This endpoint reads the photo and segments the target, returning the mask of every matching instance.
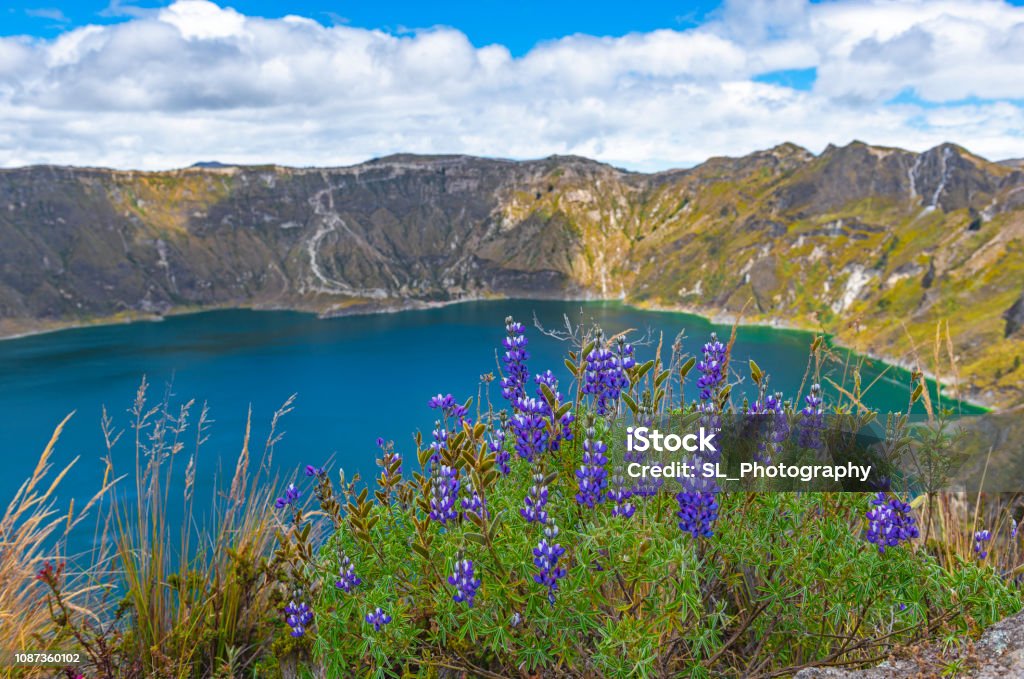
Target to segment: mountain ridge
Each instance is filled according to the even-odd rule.
[[[338,168],[292,168],[273,165],[198,167],[152,172],[47,166],[0,170],[0,334],[9,335],[62,326],[218,307],[291,308],[329,314],[396,308],[492,296],[617,298],[639,305],[729,316],[747,308],[747,320],[825,330],[852,348],[901,362],[933,341],[936,322],[948,318],[960,357],[963,396],[998,407],[1021,403],[1024,290],[1024,171],[986,160],[950,143],[920,153],[856,142],[815,154],[792,143],[738,157],[715,157],[695,167],[641,174],[573,155],[523,161],[455,155],[422,156],[399,154]]]

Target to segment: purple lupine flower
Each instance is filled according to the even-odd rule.
[[[472,420],[467,417],[468,411],[467,407],[463,404],[455,404],[450,411],[450,416],[454,418],[460,426],[464,424],[472,424]]]
[[[602,334],[599,329],[595,342],[595,348],[586,356],[586,366],[582,391],[593,396],[597,413],[603,416],[615,410],[622,391],[629,388],[629,380],[626,371],[635,365],[634,348],[621,337],[617,338],[614,350],[605,345]]]
[[[756,461],[769,466],[778,452],[782,443],[789,437],[789,428],[781,393],[777,393],[766,396],[763,401],[759,400],[754,403],[752,413],[763,427],[762,436],[758,444],[758,450],[753,454]]]
[[[543,415],[550,420],[554,418],[555,413],[545,399],[541,385],[547,386],[555,396],[556,404],[562,404],[562,396],[558,390],[558,382],[552,371],[548,370],[546,372],[535,376],[535,381],[537,385],[536,394],[543,407]],[[573,435],[572,427],[575,417],[571,412],[567,412],[559,418],[560,430],[550,437],[548,448],[552,451],[558,450],[561,440],[572,440]]]
[[[612,511],[613,516],[628,518],[632,517],[635,511],[635,506],[629,501],[636,491],[627,488],[625,479],[622,473],[622,467],[617,467],[612,477],[612,489],[608,491],[607,496],[609,500],[615,502],[615,506]]]
[[[716,396],[726,376],[724,370],[727,347],[719,341],[716,333],[711,333],[710,342],[704,344],[703,349],[704,358],[696,365],[701,374],[696,384],[700,390],[700,401],[707,401]]]
[[[544,474],[537,470],[533,475],[533,483],[524,499],[524,507],[520,509],[520,513],[527,522],[538,522],[543,524],[547,522],[548,516],[545,506],[547,502],[549,493]]]
[[[365,621],[373,626],[375,631],[379,632],[385,625],[389,624],[392,620],[391,616],[385,613],[379,606],[374,611],[366,615]]]
[[[509,466],[510,454],[504,447],[506,435],[503,428],[498,428],[493,431],[489,438],[488,444],[489,450],[495,454],[495,464],[502,475],[507,476],[511,471]]]
[[[822,407],[822,390],[820,384],[812,384],[809,394],[805,398],[806,405],[801,411],[802,417],[799,425],[798,442],[801,447],[810,449],[819,450],[823,447],[821,435],[824,428],[824,411]]]
[[[376,440],[376,445],[381,448],[383,449],[385,445],[385,441],[383,437],[378,437]]]
[[[435,396],[430,398],[428,405],[431,409],[451,410],[455,404],[455,400],[450,393],[442,396],[440,393]]]
[[[1016,520],[1011,516],[1011,529],[1010,536],[1011,540],[1016,539],[1018,532],[1018,524]]]
[[[335,586],[348,594],[363,581],[356,574],[355,569],[348,556],[343,554],[339,571],[339,579],[335,582]]]
[[[444,525],[449,521],[455,520],[458,514],[454,507],[460,484],[456,476],[456,469],[446,465],[440,465],[434,472],[431,478],[430,501],[430,518]]]
[[[879,553],[884,553],[887,547],[895,547],[902,543],[920,535],[910,505],[894,497],[887,500],[885,493],[879,492],[871,502],[871,507],[865,515],[869,523],[866,538],[868,542],[877,545]]]
[[[285,495],[276,499],[275,506],[280,509],[290,506],[296,503],[301,496],[301,491],[293,484],[289,484],[285,491]]]
[[[544,385],[554,392],[557,392],[558,386],[558,382],[556,377],[551,370],[546,370],[544,373],[536,374],[534,380],[538,387],[535,394],[540,398],[544,395],[539,385]]]
[[[604,492],[607,485],[607,471],[605,467],[609,459],[606,457],[607,445],[596,437],[596,433],[591,420],[588,425],[583,446],[584,451],[580,468],[576,472],[579,491],[576,496],[577,503],[592,508],[603,500]]]
[[[436,463],[440,460],[442,451],[447,450],[449,432],[443,428],[440,421],[435,421],[435,425],[432,431],[432,436],[433,440],[429,447],[432,453],[429,459],[431,463]]]
[[[548,449],[549,437],[545,415],[547,411],[547,403],[542,399],[524,397],[516,400],[515,405],[516,412],[511,419],[512,430],[515,435],[515,449],[518,455],[530,462]]]
[[[988,556],[988,548],[987,544],[991,539],[991,533],[987,530],[976,531],[974,535],[974,545],[973,549],[978,559],[983,560]]]
[[[285,608],[286,622],[291,629],[290,635],[297,638],[303,636],[306,630],[313,621],[313,614],[308,605],[304,601],[297,604],[292,600]]]
[[[709,342],[703,345],[703,359],[696,365],[701,374],[697,381],[700,401],[696,409],[700,412],[699,425],[706,430],[717,434],[721,429],[721,418],[720,413],[722,405],[717,401],[727,377],[725,370],[728,348],[719,341],[716,333],[711,333]],[[701,451],[696,457],[695,461],[697,465],[707,462],[717,462],[720,458],[720,452],[716,451]]]
[[[697,380],[700,402],[696,409],[700,413],[699,426],[716,438],[721,429],[721,413],[722,405],[718,400],[727,377],[725,369],[728,353],[727,347],[719,341],[716,333],[711,333],[709,342],[703,345],[703,359],[696,365],[701,375]],[[718,516],[717,494],[720,490],[715,479],[702,478],[679,479],[684,489],[675,495],[680,510],[675,514],[679,519],[678,527],[695,538],[713,537],[713,525]],[[715,445],[713,450],[699,450],[691,456],[688,463],[694,469],[702,469],[705,463],[717,463],[721,457],[720,446]]]
[[[489,516],[489,513],[484,506],[484,502],[478,492],[473,485],[471,479],[466,478],[463,488],[463,496],[461,500],[461,507],[464,512],[471,512],[479,516]]]
[[[474,565],[472,561],[467,559],[456,561],[454,572],[448,579],[449,584],[455,587],[457,591],[453,598],[456,603],[466,602],[469,608],[473,608],[476,592],[482,581],[478,578],[474,578]]]
[[[386,482],[391,481],[397,483],[398,478],[402,477],[402,458],[400,453],[395,452],[393,442],[389,441],[386,445],[380,438],[381,443],[379,446],[382,451],[382,457],[376,460],[377,465],[382,467],[382,485],[391,485]],[[397,468],[393,472],[389,471],[393,463],[398,462]]]
[[[529,353],[526,349],[528,342],[524,333],[524,326],[517,322],[516,323],[511,316],[506,318],[506,331],[507,335],[502,342],[505,351],[502,358],[507,373],[501,380],[502,396],[514,405],[519,399],[525,397],[525,387],[528,377],[526,362],[529,357]]]
[[[616,342],[614,362],[614,372],[612,376],[612,387],[609,393],[609,397],[614,400],[618,399],[622,391],[627,391],[630,387],[630,383],[627,371],[636,365],[633,346],[626,342],[624,338],[620,336]]]
[[[547,597],[551,606],[555,604],[555,594],[558,589],[558,581],[566,576],[567,572],[565,568],[558,565],[560,557],[564,554],[565,550],[561,545],[555,542],[559,532],[556,524],[551,520],[545,527],[544,536],[533,551],[535,565],[540,571],[534,575],[534,581],[548,588],[548,593]]]
[[[607,397],[605,393],[605,377],[612,368],[613,358],[610,350],[603,346],[603,337],[599,332],[596,347],[587,355],[582,392],[594,396],[594,406],[597,413],[602,416],[608,413]]]
[[[441,409],[446,420],[453,417],[460,425],[468,421],[466,417],[468,410],[465,405],[457,403],[451,394],[442,395],[438,394],[430,399],[428,404],[431,409]]]
[[[308,477],[317,477],[323,474],[325,470],[321,467],[316,467],[313,465],[306,465],[305,470],[305,475]]]
[[[683,532],[688,533],[695,538],[706,538],[714,536],[712,528],[718,516],[718,509],[717,494],[712,490],[684,490],[675,495],[680,509],[675,515],[680,519],[678,526]]]

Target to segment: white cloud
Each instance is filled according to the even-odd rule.
[[[792,0],[727,3],[710,21],[688,30],[662,30],[613,38],[576,35],[541,44],[517,59],[501,44],[477,48],[457,29],[439,28],[398,35],[343,25],[325,26],[306,18],[259,19],[200,0],[182,0],[159,11],[142,13],[122,23],[69,30],[53,40],[0,37],[0,164],[61,163],[147,168],[175,167],[206,159],[309,165],[345,164],[393,152],[462,153],[523,158],[571,152],[643,169],[691,165],[712,155],[745,153],[789,140],[815,150],[854,139],[921,150],[949,139],[989,157],[1024,156],[1024,68],[1024,10],[993,0],[892,1],[846,0],[815,4]],[[817,68],[817,80],[809,92],[753,80],[772,71]]]

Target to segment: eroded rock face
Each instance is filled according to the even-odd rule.
[[[965,658],[964,673],[956,675],[981,679],[1019,679],[1024,677],[1024,613],[1020,613],[996,624],[986,630],[978,641],[964,645],[959,657]],[[802,670],[795,675],[795,679],[905,679],[909,677],[940,677],[952,661],[957,660],[958,656],[944,655],[935,646],[922,648],[909,658],[891,660],[873,668],[861,670],[851,670],[835,668],[815,668]]]
[[[1005,336],[1008,337],[1024,327],[1024,293],[1015,302],[1003,315],[1006,322],[1005,331]]]

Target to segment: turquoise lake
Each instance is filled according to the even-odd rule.
[[[294,312],[218,311],[171,317],[163,321],[73,329],[0,342],[0,433],[7,470],[0,481],[0,499],[5,505],[31,472],[55,425],[68,413],[75,411],[56,450],[56,465],[81,456],[73,476],[65,482],[61,501],[85,498],[100,486],[105,452],[100,423],[103,405],[126,435],[113,451],[118,473],[133,471],[129,409],[142,376],[149,380],[151,402],[159,401],[170,388],[173,404],[196,399],[192,420],[205,400],[213,421],[197,461],[196,498],[211,497],[216,476],[229,474],[240,449],[248,410],[252,406],[254,456],[258,457],[274,411],[294,393],[294,410],[282,419],[283,438],[277,446],[273,463],[284,478],[307,464],[321,464],[330,458],[350,474],[358,470],[364,478],[375,475],[376,437],[394,440],[398,451],[413,458],[413,432],[421,430],[428,441],[435,413],[426,406],[431,395],[450,392],[460,401],[477,394],[480,374],[496,371],[496,352],[504,335],[504,318],[510,314],[528,326],[531,374],[551,369],[561,376],[561,392],[570,392],[562,359],[567,345],[533,328],[534,315],[546,328],[562,328],[564,314],[598,324],[610,335],[631,328],[655,339],[663,331],[667,348],[679,331],[685,331],[684,350],[696,355],[712,330],[726,340],[731,329],[688,314],[643,311],[616,303],[506,300],[457,304],[436,309],[327,319]],[[733,366],[744,373],[751,357],[770,375],[772,388],[793,397],[807,364],[810,334],[762,327],[740,327],[733,353]],[[908,373],[892,369],[872,389],[866,402],[881,411],[906,407]],[[866,385],[885,367],[875,361],[864,367]],[[653,356],[655,344],[636,348],[640,360]],[[505,406],[496,382],[489,395],[499,408]],[[687,400],[694,399],[696,370],[687,385]],[[187,437],[186,456],[194,450],[194,432]],[[837,382],[843,377],[841,365],[830,370]]]

